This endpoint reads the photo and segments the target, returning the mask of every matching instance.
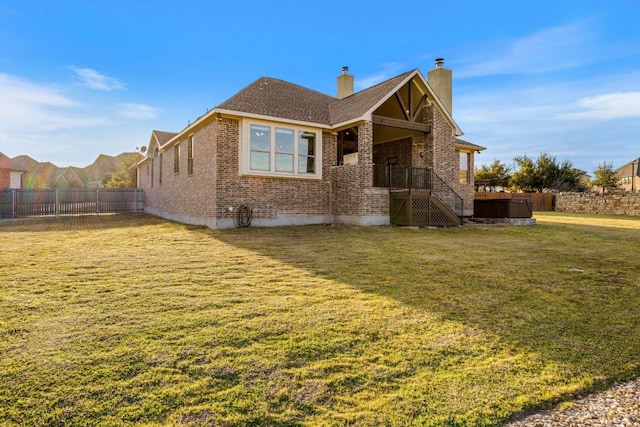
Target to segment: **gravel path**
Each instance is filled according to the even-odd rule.
[[[504,427],[606,427],[612,426],[635,427],[640,426],[640,379],[617,385],[604,392],[590,395],[572,403],[570,407],[563,409],[554,409],[531,415],[521,420],[510,423]]]

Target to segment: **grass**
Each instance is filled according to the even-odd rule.
[[[94,216],[0,222],[0,425],[134,425],[149,426],[172,425],[352,425],[497,426],[516,416],[565,401],[616,382],[640,377],[640,220],[636,218],[538,213],[535,227],[469,227],[415,230],[391,227],[343,227],[317,226],[217,231],[174,223],[147,216]]]

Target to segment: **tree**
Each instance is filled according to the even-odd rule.
[[[103,182],[104,188],[132,188],[136,187],[136,170],[132,166],[137,162],[137,158],[133,156],[126,158],[121,158],[118,163],[118,169],[106,177]]]
[[[35,189],[46,188],[46,184],[41,176],[36,172],[30,172],[25,174],[23,179],[22,188],[27,189]]]
[[[517,164],[517,169],[511,176],[511,185],[514,189],[526,192],[536,192],[542,185],[542,179],[536,166],[534,160],[525,155],[523,156],[514,158],[514,162]]]
[[[600,186],[603,190],[603,194],[606,192],[607,188],[612,189],[618,187],[618,177],[613,169],[613,164],[604,162],[603,164],[599,164],[598,168],[594,172],[594,176],[595,180],[591,181],[592,186]]]
[[[513,158],[518,168],[511,176],[511,186],[518,190],[526,192],[542,192],[546,190],[565,191],[579,191],[583,189],[580,182],[579,171],[575,169],[570,161],[565,160],[560,163],[552,156],[545,153],[541,153],[536,160],[525,156]]]
[[[509,186],[510,178],[510,168],[498,160],[494,160],[490,166],[484,165],[476,169],[474,174],[476,182],[481,181],[487,183],[482,186],[489,187],[490,191],[494,191],[496,187],[500,187],[505,188]]]

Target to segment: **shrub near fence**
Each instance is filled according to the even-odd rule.
[[[533,204],[533,211],[555,211],[555,195],[552,193],[516,193],[494,192],[476,192],[474,195],[474,199],[482,200],[505,199],[522,199],[531,200]]]
[[[13,189],[0,191],[0,218],[12,218],[34,216],[83,214],[96,213],[132,213],[144,211],[143,189],[130,188],[126,189],[116,188],[97,188],[95,189],[65,189],[61,190],[49,189]]]

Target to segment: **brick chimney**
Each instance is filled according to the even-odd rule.
[[[348,67],[343,65],[342,70],[342,74],[338,76],[337,81],[337,98],[342,99],[351,95],[354,93],[354,76],[348,73]]]
[[[427,77],[428,82],[433,89],[440,100],[451,116],[452,114],[452,72],[450,69],[444,68],[444,58],[435,58],[435,68],[429,71]]]

